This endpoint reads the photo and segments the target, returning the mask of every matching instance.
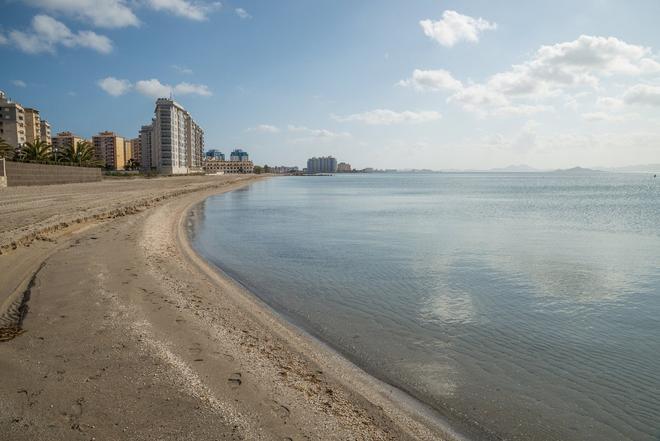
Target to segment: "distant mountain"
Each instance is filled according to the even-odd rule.
[[[605,172],[601,170],[596,170],[587,168],[583,168],[578,166],[579,167],[575,167],[567,169],[558,169],[553,172],[557,173],[578,174],[600,173],[601,173]]]
[[[634,165],[621,167],[605,168],[599,168],[599,169],[613,172],[628,173],[660,173],[660,164],[644,164],[640,165]]]
[[[543,170],[534,168],[525,164],[519,164],[517,165],[510,165],[505,167],[489,169],[488,172],[539,172]]]

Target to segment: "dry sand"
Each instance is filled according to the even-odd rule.
[[[371,377],[285,321],[256,298],[194,254],[187,241],[186,228],[195,223],[196,211],[189,208],[210,195],[253,182],[255,177],[191,177],[7,189],[0,192],[0,328],[14,329],[0,345],[0,440],[258,440],[431,440],[451,438],[423,408],[412,405],[405,395]]]

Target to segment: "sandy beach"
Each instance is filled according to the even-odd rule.
[[[189,247],[187,231],[196,221],[195,205],[210,195],[247,185],[260,177],[171,177],[146,180],[107,180],[101,183],[6,189],[0,191],[0,327],[6,330],[0,334],[0,393],[0,440],[217,440],[221,439],[270,440],[421,440],[454,439],[431,414],[398,391],[374,379],[275,314],[257,298],[204,261]]]

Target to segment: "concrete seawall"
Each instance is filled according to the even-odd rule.
[[[60,165],[40,164],[15,162],[0,160],[0,187],[5,186],[23,186],[44,185],[74,183],[95,182],[102,180],[101,168],[80,167]]]

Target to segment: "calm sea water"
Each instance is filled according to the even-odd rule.
[[[660,440],[660,180],[644,174],[596,174],[579,176],[551,174],[394,174],[272,178],[228,194],[211,197],[198,208],[194,245],[209,260],[248,287],[271,306],[378,377],[405,390],[430,405],[472,437],[526,440]]]

